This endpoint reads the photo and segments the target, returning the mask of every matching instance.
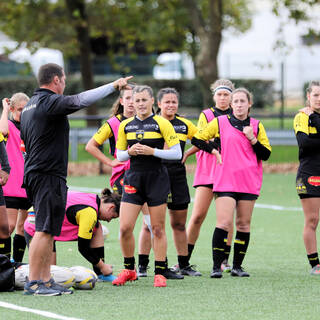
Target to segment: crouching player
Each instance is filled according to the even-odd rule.
[[[104,238],[101,224],[99,220],[110,222],[113,219],[119,217],[119,212],[121,196],[112,192],[106,187],[102,192],[100,198],[97,194],[68,191],[67,197],[66,212],[63,223],[61,233],[58,237],[53,237],[57,241],[68,241],[77,240],[79,252],[93,265],[93,269],[98,276],[100,281],[112,281],[116,278],[112,274],[112,265],[104,263]],[[25,223],[25,236],[28,245],[34,233],[35,226],[28,218]],[[51,264],[55,264],[55,260]],[[55,251],[55,245],[53,250]]]

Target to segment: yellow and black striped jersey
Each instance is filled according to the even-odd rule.
[[[180,143],[182,154],[183,155],[187,139],[191,140],[192,138],[198,130],[196,126],[189,120],[185,118],[179,116],[175,116],[173,120],[169,120],[178,136]],[[181,163],[181,159],[179,160],[163,160],[163,163]]]
[[[170,148],[179,143],[178,137],[171,123],[167,120],[157,115],[153,115],[143,120],[138,119],[136,116],[121,122],[118,133],[118,140],[116,146],[117,149],[122,150],[127,150],[127,148],[137,143],[147,145],[153,148],[163,149],[165,143]],[[130,168],[139,168],[141,169],[152,168],[156,165],[161,166],[161,159],[153,156],[138,155],[130,158]]]
[[[315,124],[313,124],[312,118],[317,118],[313,120],[320,120],[320,115],[316,113],[309,116],[303,112],[299,112],[294,119],[294,128],[298,143],[299,147],[299,160],[300,162],[299,171],[307,174],[314,175],[320,175],[320,131]]]

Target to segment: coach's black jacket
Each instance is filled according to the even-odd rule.
[[[58,176],[65,179],[67,175],[68,152],[69,140],[69,125],[67,115],[79,110],[85,106],[80,106],[80,100],[78,95],[66,96],[57,94],[47,89],[40,88],[36,90],[26,106],[23,110],[21,116],[21,138],[24,142],[26,151],[25,164],[24,172],[25,176],[32,171],[40,173]]]

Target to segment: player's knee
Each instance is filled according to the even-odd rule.
[[[10,236],[9,229],[8,225],[6,224],[2,224],[4,225],[0,225],[0,237],[3,238],[8,238]]]
[[[152,231],[154,235],[154,237],[159,238],[163,238],[165,235],[165,231],[163,227],[159,225],[155,225],[153,226],[152,227]]]
[[[128,226],[122,226],[124,227],[120,227],[120,236],[123,238],[127,238],[131,236],[132,232],[132,228]]]
[[[316,230],[317,227],[319,222],[319,218],[317,217],[314,217],[307,219],[306,224],[307,227],[311,229]]]
[[[177,222],[173,222],[172,221],[171,226],[174,231],[184,232],[186,230],[185,225],[184,223]]]

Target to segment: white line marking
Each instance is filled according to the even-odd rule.
[[[302,211],[302,208],[300,207],[286,207],[278,205],[272,205],[268,204],[256,203],[255,206],[255,208],[267,209],[278,211]],[[89,192],[100,193],[101,191],[101,189],[95,188],[81,187],[73,186],[69,186],[70,189],[76,191]],[[192,197],[191,202],[194,202],[194,198],[193,199]]]
[[[51,312],[34,309],[27,308],[4,302],[0,301],[0,307],[19,311],[32,313],[36,314],[49,318],[65,320],[82,320],[78,318],[73,318],[59,315]]]
[[[68,186],[70,190],[84,192],[88,192],[101,193],[102,189],[96,188],[84,187],[72,186]]]
[[[256,208],[269,209],[279,211],[302,211],[302,208],[300,207],[286,207],[277,205],[273,205],[257,203],[255,205]]]

